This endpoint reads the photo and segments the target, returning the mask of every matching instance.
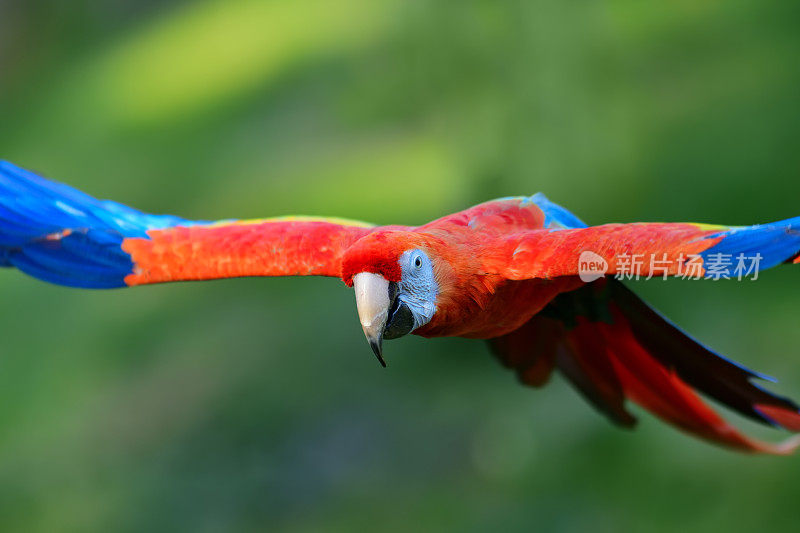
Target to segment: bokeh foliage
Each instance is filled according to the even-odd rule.
[[[667,2],[354,0],[42,1],[0,1],[0,156],[103,197],[114,198],[145,210],[206,219],[294,214],[329,214],[384,223],[418,223],[490,198],[543,191],[588,221],[682,220],[742,224],[799,215],[797,125],[800,121],[800,9],[790,2],[756,0]],[[248,530],[327,531],[431,529],[549,531],[769,531],[797,527],[800,460],[741,456],[688,438],[644,414],[635,433],[612,428],[558,378],[542,392],[524,389],[474,341],[405,339],[388,344],[389,370],[378,368],[361,336],[350,291],[332,279],[250,279],[96,292],[53,287],[6,270],[0,273],[0,521],[3,530]],[[800,396],[800,331],[797,327],[798,272],[785,267],[751,283],[648,282],[635,287],[699,338],[752,367],[783,378],[778,390]]]

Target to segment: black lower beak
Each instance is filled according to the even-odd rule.
[[[383,339],[393,339],[398,338],[407,334],[413,329],[414,324],[413,315],[409,307],[399,299],[395,299],[392,304],[387,323],[381,335],[376,338],[369,338],[369,344],[378,360],[383,367],[387,366],[385,361],[382,356],[382,343]]]
[[[393,302],[390,310],[388,319],[383,334],[383,338],[388,339],[395,339],[403,336],[411,332],[414,327],[414,319],[413,314],[408,306],[400,298],[396,298]]]
[[[382,338],[377,340],[370,340],[369,343],[376,357],[380,363],[384,368],[387,366],[385,361],[382,356]]]
[[[388,286],[388,298],[389,302],[388,311],[384,311],[386,317],[373,325],[371,318],[368,322],[368,326],[364,326],[364,322],[362,318],[362,327],[372,350],[379,362],[383,367],[387,366],[382,354],[382,343],[384,339],[395,339],[410,333],[414,328],[414,316],[410,308],[397,293],[397,285],[393,283]],[[383,327],[379,329],[374,325],[379,325]]]

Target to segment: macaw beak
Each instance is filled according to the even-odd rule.
[[[359,318],[364,333],[372,349],[382,366],[387,366],[382,356],[382,347],[383,335],[389,313],[390,304],[389,283],[383,276],[368,272],[363,272],[353,276],[353,284]]]

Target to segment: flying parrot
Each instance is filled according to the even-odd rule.
[[[729,227],[689,223],[638,223],[589,226],[541,194],[492,200],[419,226],[377,226],[338,218],[286,217],[251,220],[193,221],[167,215],[151,215],[109,200],[100,200],[0,160],[0,266],[11,267],[50,283],[81,288],[114,288],[164,282],[254,276],[326,276],[339,278],[354,290],[358,317],[372,350],[383,365],[383,341],[412,333],[426,337],[456,336],[487,340],[493,354],[526,385],[541,387],[556,369],[598,410],[619,426],[632,427],[637,421],[625,406],[628,399],[691,435],[741,451],[788,454],[800,445],[800,434],[776,445],[748,437],[729,424],[699,396],[699,392],[755,421],[800,433],[800,413],[797,403],[768,391],[754,380],[770,379],[719,355],[682,332],[628,289],[621,281],[635,263],[641,276],[727,277],[721,259],[729,258],[732,273],[746,257],[762,269],[800,261],[800,217],[765,225]],[[752,263],[745,274],[754,275]]]

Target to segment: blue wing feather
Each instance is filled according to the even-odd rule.
[[[125,287],[124,278],[131,273],[133,266],[129,255],[120,248],[124,238],[146,237],[146,231],[181,225],[185,226],[208,223],[192,221],[169,215],[151,215],[109,200],[99,200],[66,185],[48,180],[8,162],[0,161],[0,266],[15,267],[28,274],[43,280],[63,285],[88,288]]]
[[[535,203],[541,209],[545,216],[545,220],[544,224],[546,228],[551,229],[585,228],[587,225],[575,215],[563,207],[550,201],[543,193],[539,192],[525,200]]]
[[[754,257],[760,253],[759,269],[767,269],[795,258],[800,252],[800,216],[783,221],[769,224],[735,228],[715,234],[708,238],[715,238],[722,237],[721,241],[701,254],[705,263],[711,254],[723,254],[730,255],[735,257],[742,253],[745,257]]]

